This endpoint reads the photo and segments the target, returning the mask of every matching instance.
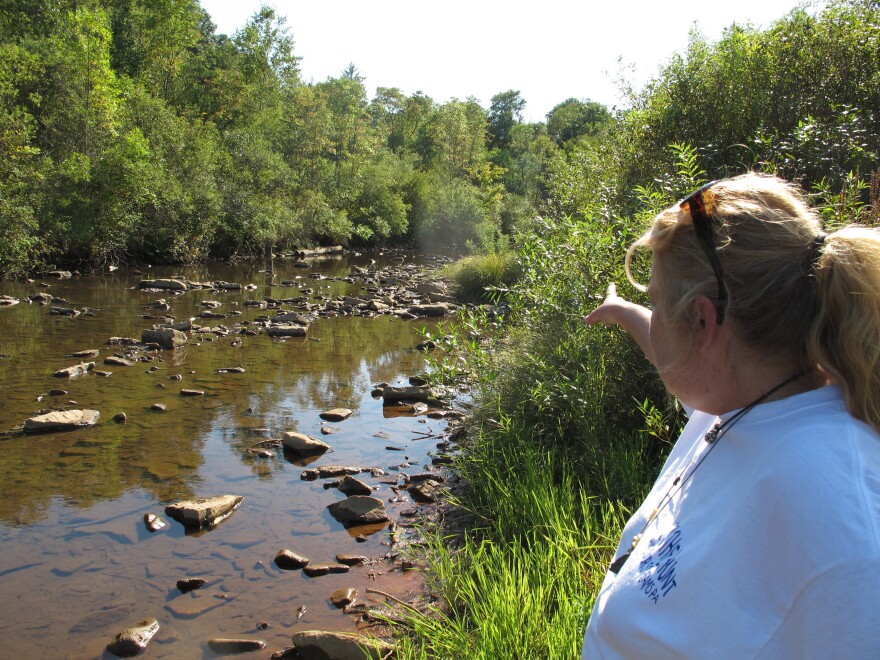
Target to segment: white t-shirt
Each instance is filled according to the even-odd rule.
[[[880,658],[880,435],[848,414],[838,386],[828,386],[793,397],[756,406],[720,436],[714,448],[703,437],[719,418],[700,412],[693,413],[646,500],[625,527],[615,558],[626,552],[678,475],[689,473],[707,450],[711,452],[657,515],[618,574],[608,573],[596,600],[583,643],[582,658]]]

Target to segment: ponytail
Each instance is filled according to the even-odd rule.
[[[880,230],[851,226],[829,235],[821,245],[815,267],[817,284],[818,312],[807,338],[807,352],[810,362],[820,365],[843,389],[845,401],[850,413],[880,432]]]

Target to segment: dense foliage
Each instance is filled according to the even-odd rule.
[[[750,170],[774,172],[803,185],[829,227],[853,221],[876,225],[880,208],[880,49],[880,5],[874,0],[831,1],[822,11],[794,10],[766,30],[733,25],[716,44],[693,33],[687,52],[674,57],[645,89],[632,97],[631,107],[608,122],[560,145],[545,164],[541,180],[544,216],[519,227],[517,238],[520,278],[506,295],[510,311],[501,327],[487,319],[466,318],[447,342],[452,362],[440,360],[439,373],[457,375],[448,365],[467,364],[477,389],[471,438],[457,465],[470,487],[458,493],[459,502],[475,519],[457,545],[437,540],[428,555],[435,588],[446,604],[425,616],[413,616],[400,657],[576,658],[592,604],[629,511],[642,500],[683,420],[635,344],[620,329],[583,325],[581,317],[600,303],[609,282],[617,282],[623,295],[643,301],[622,276],[623,254],[656,213],[706,181]],[[572,124],[589,125],[587,110],[565,101],[558,116],[548,118],[549,136],[557,141]],[[637,264],[644,282],[648,263]]]
[[[0,274],[9,276],[55,263],[95,267],[124,261],[185,262],[323,243],[368,244],[417,243],[436,251],[494,244],[495,237],[535,213],[544,154],[552,144],[542,124],[523,126],[520,115],[525,102],[513,89],[498,95],[488,110],[473,99],[436,102],[421,93],[408,96],[396,88],[379,88],[369,101],[363,78],[353,64],[337,77],[308,85],[299,78],[299,57],[285,19],[264,6],[233,36],[218,34],[197,0],[1,0],[0,5],[0,195]]]

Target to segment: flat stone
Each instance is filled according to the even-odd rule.
[[[447,304],[439,303],[437,304],[431,304],[413,305],[408,308],[409,313],[420,317],[424,316],[429,317],[438,317],[446,315],[448,312]]]
[[[165,510],[167,515],[189,528],[213,527],[232,515],[242,502],[243,497],[229,494],[206,498],[201,498],[194,500],[183,501],[167,506]]]
[[[348,475],[358,474],[363,471],[363,468],[351,466],[327,465],[305,470],[301,474],[301,480],[312,480],[337,477]]]
[[[335,519],[347,526],[385,522],[389,519],[383,502],[377,498],[361,495],[354,495],[343,500],[329,505],[328,509]]]
[[[126,658],[135,656],[143,652],[149,642],[159,629],[159,622],[154,618],[150,618],[145,620],[118,634],[112,643],[107,645],[107,651],[117,656]]]
[[[99,355],[99,349],[88,349],[86,350],[78,351],[68,355],[75,358],[84,359],[94,358]]]
[[[187,397],[204,396],[206,392],[201,390],[187,389],[181,389],[180,396]]]
[[[349,475],[346,475],[341,481],[337,489],[349,496],[354,495],[371,495],[373,491],[371,487],[364,482]]]
[[[269,327],[265,333],[270,337],[304,337],[308,334],[306,328],[298,325],[275,325]]]
[[[121,366],[127,367],[134,366],[138,361],[130,360],[125,358],[121,358],[116,356],[109,356],[104,359],[104,365]]]
[[[350,571],[350,567],[347,565],[339,563],[327,562],[320,562],[322,563],[309,564],[303,567],[303,572],[310,577],[314,577],[326,575],[332,573],[345,573]]]
[[[306,557],[288,549],[282,549],[276,556],[274,560],[275,564],[280,568],[284,570],[296,570],[305,567],[310,563],[310,559]]]
[[[418,401],[424,401],[434,397],[429,388],[412,386],[402,387],[388,387],[383,388],[382,397],[384,401],[397,401],[401,400]]]
[[[299,657],[304,660],[383,660],[390,657],[394,650],[394,646],[381,640],[367,638],[356,634],[324,631],[301,631],[293,634],[292,640]]]
[[[83,409],[85,410],[56,411],[33,417],[26,420],[24,424],[24,431],[30,433],[71,430],[93,426],[99,420],[100,412],[93,410]]]
[[[258,650],[260,650],[266,647],[266,642],[261,640],[239,639],[216,638],[209,640],[208,644],[212,651],[219,653],[234,654]]]
[[[79,376],[93,370],[95,366],[95,362],[83,362],[54,372],[54,377],[59,378],[70,378]]]
[[[357,591],[353,588],[343,588],[345,589],[340,589],[333,592],[330,597],[330,601],[338,608],[342,608],[353,603],[357,596]]]
[[[369,558],[363,555],[343,554],[337,554],[335,559],[339,562],[351,566],[358,566],[368,562]]]
[[[285,432],[282,436],[282,443],[285,448],[298,455],[303,456],[316,456],[324,453],[331,448],[328,444],[304,434],[296,432]]]
[[[139,284],[139,289],[158,289],[178,291],[184,291],[188,289],[188,285],[185,281],[174,279],[156,279],[154,280],[142,280]]]
[[[353,414],[352,410],[345,408],[336,408],[320,413],[320,417],[326,421],[335,422],[340,422],[346,420]]]

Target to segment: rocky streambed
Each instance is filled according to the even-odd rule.
[[[279,261],[272,276],[248,266],[203,267],[193,272],[114,273],[100,278],[55,277],[14,284],[0,300],[0,374],[8,404],[3,412],[0,573],[7,599],[0,612],[8,652],[26,656],[94,657],[99,656],[211,657],[250,650],[285,657],[363,657],[363,635],[382,637],[381,617],[403,602],[418,605],[426,599],[410,548],[420,543],[419,527],[439,517],[435,503],[453,475],[446,473],[462,414],[455,402],[461,393],[425,387],[423,330],[458,308],[445,283],[431,276],[436,263],[413,263],[396,254]],[[388,655],[393,639],[368,644],[375,658]]]

